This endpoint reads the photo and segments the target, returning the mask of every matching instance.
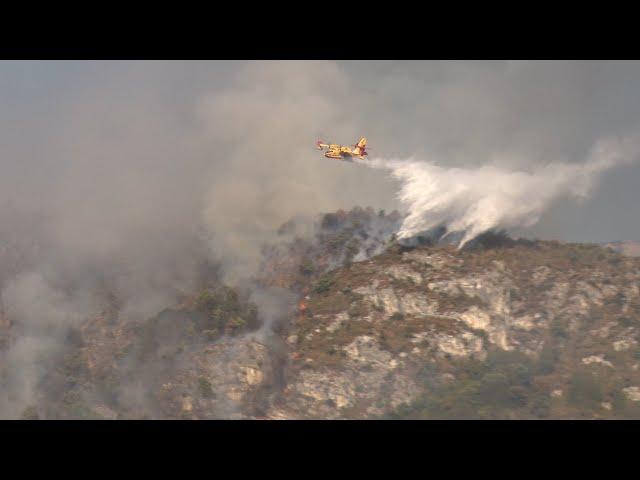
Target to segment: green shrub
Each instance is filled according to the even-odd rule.
[[[199,320],[196,331],[190,330],[185,326],[185,334],[194,338],[196,333],[205,331],[210,334],[214,331],[223,331],[228,328],[234,331],[247,328],[257,328],[259,325],[257,306],[252,303],[241,300],[239,294],[232,288],[224,286],[220,287],[213,291],[205,291],[200,294],[195,303],[196,310],[205,314],[204,320]]]
[[[382,304],[375,302],[376,303],[372,303],[372,307],[375,311],[379,312],[383,312],[384,311],[384,307]]]
[[[349,264],[357,254],[360,250],[359,245],[359,241],[356,239],[351,239],[346,246],[345,257],[345,263]]]
[[[81,332],[75,327],[71,327],[67,333],[66,344],[72,347],[77,348],[82,347],[84,343]]]
[[[595,408],[601,404],[603,397],[602,388],[596,377],[590,373],[582,372],[577,372],[572,377],[570,381],[569,393],[568,397],[571,404],[589,408]]]
[[[225,325],[228,318],[228,313],[218,307],[214,307],[209,311],[208,322],[207,326],[212,327],[208,329],[222,329]]]
[[[334,282],[331,278],[326,277],[321,279],[316,283],[316,284],[313,290],[315,294],[316,293],[324,293],[328,292],[331,288],[333,286]]]
[[[511,351],[499,349],[488,351],[486,363],[489,368],[499,368],[510,365],[514,363],[520,363],[525,364],[530,361],[526,354],[516,350],[511,350]]]
[[[238,316],[236,316],[229,321],[227,325],[231,328],[235,330],[240,329],[246,326],[246,322],[242,317]]]
[[[462,374],[467,376],[472,379],[478,379],[482,377],[488,370],[487,364],[475,359],[467,359],[460,362],[459,367]]]
[[[625,415],[627,408],[627,400],[625,395],[620,389],[616,389],[612,395],[612,399],[611,403],[613,412],[620,415]]]
[[[489,370],[503,373],[506,376],[509,383],[515,385],[529,385],[533,374],[533,362],[527,355],[519,351],[493,350],[487,356],[486,364]]]
[[[215,296],[209,291],[205,291],[200,294],[196,300],[195,305],[197,310],[201,310],[202,311],[212,309],[216,302]]]
[[[568,332],[565,324],[566,323],[556,317],[551,324],[551,332],[554,337],[561,338],[568,338]]]
[[[72,352],[65,355],[63,359],[62,366],[64,370],[65,374],[72,376],[79,375],[84,369],[84,362],[82,356],[81,350],[76,350]]]
[[[201,396],[205,398],[209,398],[212,397],[213,393],[212,386],[210,382],[207,378],[203,377],[199,377],[198,382],[198,388]]]
[[[579,254],[573,251],[570,251],[568,256],[571,264],[574,265],[579,262],[580,258],[579,259]]]
[[[538,418],[545,418],[549,417],[551,409],[551,402],[549,396],[543,393],[538,393],[531,399],[530,406],[530,410],[533,415]]]
[[[37,410],[35,406],[30,406],[26,407],[21,416],[22,421],[23,420],[39,420],[39,416]]]
[[[327,238],[327,244],[329,248],[333,250],[337,250],[348,242],[351,237],[351,234],[347,232],[342,232],[337,234],[331,235]]]
[[[120,382],[117,376],[113,373],[109,373],[100,379],[99,386],[101,391],[104,395],[109,397],[111,400],[115,400],[117,396],[117,392],[120,385]]]
[[[516,407],[521,407],[526,406],[528,399],[528,388],[521,386],[511,386],[508,392],[509,394],[508,403]]]
[[[624,316],[619,318],[618,322],[624,327],[632,327],[636,325],[638,321],[630,317]]]
[[[202,331],[202,334],[206,339],[211,340],[215,339],[218,335],[218,333],[219,333],[217,329],[208,329]]]
[[[538,358],[537,369],[538,373],[543,374],[548,374],[553,372],[558,359],[557,351],[551,345],[545,344],[540,353]]]
[[[242,317],[245,318],[247,328],[255,328],[259,327],[260,323],[258,316],[258,307],[253,303],[249,303],[246,307]]]
[[[185,334],[190,337],[195,337],[197,334],[196,327],[194,323],[193,322],[189,322],[185,328]]]
[[[306,260],[303,260],[299,268],[300,273],[306,276],[310,276],[314,273],[315,269],[313,262],[309,259],[304,259]]]
[[[233,288],[225,286],[216,289],[215,291],[205,291],[200,294],[196,300],[196,309],[202,311],[209,311],[215,308],[225,312],[234,313],[239,311],[241,307],[238,294]]]
[[[459,360],[452,360],[456,379],[446,382],[440,381],[442,371],[436,366],[425,367],[417,374],[425,393],[412,403],[390,414],[389,418],[493,419],[507,418],[512,415],[527,415],[527,411],[537,418],[547,418],[551,411],[551,403],[548,393],[538,390],[533,381],[533,374],[539,370],[538,364],[522,352],[496,349],[489,352],[485,361],[470,358]]]
[[[507,368],[507,372],[510,383],[518,385],[529,385],[531,381],[532,377],[532,369],[528,364],[516,363]]]
[[[510,400],[509,387],[509,379],[505,374],[496,372],[484,374],[480,381],[477,392],[479,401],[483,404],[498,406],[508,405]]]

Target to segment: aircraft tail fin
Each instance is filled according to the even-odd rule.
[[[355,147],[354,153],[357,155],[361,155],[362,156],[367,155],[366,149],[367,139],[363,136],[358,142]]]

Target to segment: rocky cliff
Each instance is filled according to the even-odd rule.
[[[277,320],[265,325],[263,303],[249,292],[212,282],[152,318],[135,322],[113,308],[101,312],[70,331],[64,348],[49,360],[34,403],[25,407],[23,418],[266,418],[271,419],[428,418],[640,418],[640,260],[600,246],[510,239],[501,235],[486,235],[464,249],[424,241],[412,248],[386,241],[383,234],[397,221],[397,216],[363,210],[326,217],[314,241],[295,238],[265,251],[265,264],[254,288],[278,288],[295,299],[276,311]],[[12,343],[12,321],[0,313],[3,348]]]
[[[407,249],[397,246],[374,258],[332,271],[316,283],[288,332],[287,343],[291,351],[287,385],[281,403],[271,411],[276,417],[367,418],[380,416],[430,418],[591,418],[635,416],[639,414],[640,352],[638,345],[640,326],[640,262],[595,246],[540,242],[505,242],[501,244],[459,251],[452,247],[425,246]]]

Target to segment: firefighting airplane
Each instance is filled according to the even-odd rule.
[[[364,160],[368,153],[366,150],[367,139],[363,136],[354,147],[346,146],[335,144],[326,144],[319,140],[316,143],[317,148],[323,151],[327,149],[324,155],[325,157],[345,161],[350,161],[354,156]]]

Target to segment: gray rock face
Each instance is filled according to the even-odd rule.
[[[557,338],[558,348],[567,348],[570,340],[584,345],[562,355],[576,355],[571,368],[578,364],[595,373],[609,371],[637,372],[620,355],[631,355],[639,343],[638,329],[627,323],[640,322],[640,310],[633,300],[639,298],[638,279],[634,273],[631,278],[605,264],[598,268],[572,265],[569,269],[551,246],[551,252],[532,259],[518,252],[504,251],[498,260],[493,253],[462,253],[448,248],[419,248],[395,256],[388,254],[335,273],[336,284],[333,292],[311,295],[309,303],[313,314],[291,328],[300,340],[295,346],[306,360],[300,366],[292,365],[286,399],[270,412],[274,417],[317,418],[368,418],[418,398],[423,393],[415,373],[425,366],[467,358],[483,361],[490,350],[521,351],[535,360],[551,337]],[[555,394],[564,389],[551,387],[546,394],[551,398],[565,398]],[[342,291],[352,292],[353,298],[342,300]],[[335,304],[351,305],[336,313]],[[329,304],[333,310],[328,316],[322,312]],[[635,320],[623,320],[626,311]],[[333,348],[335,352],[327,356],[324,352]],[[312,332],[303,338],[302,332]]]
[[[635,386],[631,386],[623,389],[623,391],[629,400],[635,402],[640,402],[640,387]]]
[[[508,248],[461,251],[448,247],[420,247],[410,250],[392,250],[376,257],[331,271],[321,290],[310,284],[300,297],[305,307],[292,315],[286,328],[269,336],[224,334],[212,340],[202,337],[183,347],[183,336],[155,348],[152,364],[127,370],[132,345],[144,345],[135,339],[136,331],[122,322],[111,323],[104,317],[83,324],[80,356],[85,374],[79,381],[87,405],[98,418],[211,418],[336,419],[377,417],[423,397],[431,385],[453,385],[466,374],[460,365],[479,365],[498,350],[524,354],[535,361],[551,353],[557,357],[555,370],[539,373],[541,409],[550,401],[561,413],[572,395],[570,378],[578,371],[607,381],[631,403],[640,402],[640,310],[640,260],[629,258],[613,262],[594,248],[540,242],[537,246],[519,245]],[[93,382],[107,385],[115,377],[127,380],[112,403],[108,403]],[[602,413],[615,415],[617,406],[614,393],[606,392],[596,404]],[[0,332],[11,329],[9,321],[0,315]],[[167,323],[167,335],[173,339],[174,323]],[[117,404],[129,405],[129,410],[119,412]],[[430,375],[430,386],[425,388],[425,375]]]
[[[243,405],[257,389],[273,381],[273,370],[268,346],[250,337],[223,340],[222,341],[193,354],[190,364],[194,366],[189,368],[190,375],[183,377],[186,381],[189,391],[197,399],[195,407],[203,412],[215,412],[216,416],[223,418],[230,415],[239,415],[243,409]],[[205,379],[211,386],[212,395],[204,395],[199,387]]]
[[[287,388],[288,393],[286,402],[272,415],[276,416],[285,414],[295,418],[334,418],[349,417],[356,411],[360,411],[367,415],[381,415],[384,411],[384,407],[394,408],[411,400],[419,391],[414,382],[398,368],[405,362],[385,350],[381,349],[376,339],[370,336],[363,335],[357,337],[342,349],[345,355],[344,363],[339,370],[324,368],[309,370],[303,369]]]

